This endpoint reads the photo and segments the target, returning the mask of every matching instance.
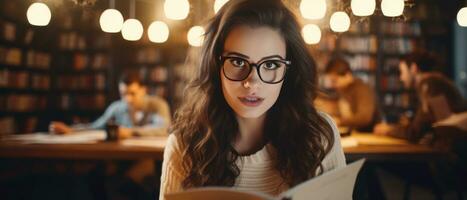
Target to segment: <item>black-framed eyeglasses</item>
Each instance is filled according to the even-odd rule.
[[[243,58],[235,56],[220,56],[220,59],[224,76],[228,79],[232,81],[243,81],[249,76],[254,66],[256,69],[260,79],[264,82],[270,84],[275,84],[280,82],[284,79],[286,72],[287,66],[291,65],[291,61],[280,59],[270,59],[261,61],[258,63],[251,63],[247,60]]]

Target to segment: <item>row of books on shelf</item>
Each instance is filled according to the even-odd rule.
[[[388,59],[384,59],[383,64],[383,72],[387,73],[392,72],[398,72],[399,70],[398,66],[399,68],[400,59],[398,58],[386,58]]]
[[[369,35],[371,36],[353,37],[349,37],[343,36],[340,42],[340,47],[342,51],[355,52],[359,52],[376,53],[378,49],[378,41],[376,35]]]
[[[149,63],[157,63],[161,62],[162,58],[162,54],[160,50],[155,48],[151,48],[147,47],[149,48],[138,49],[134,57],[135,59],[134,63],[142,63],[140,64]]]
[[[323,35],[320,41],[317,45],[317,49],[323,51],[332,51],[336,48],[336,44],[337,40],[336,36],[329,34],[325,35]]]
[[[377,61],[375,56],[367,55],[356,55],[352,56],[346,56],[346,60],[349,62],[350,66],[353,71],[375,71],[375,70],[377,66]]]
[[[26,51],[26,61],[25,65],[30,68],[47,69],[50,67],[51,61],[51,57],[50,53],[48,53],[40,51],[32,50],[32,49]],[[14,47],[13,48],[3,47],[0,46],[0,64],[16,66],[22,66],[23,53],[22,49]]]
[[[0,117],[0,127],[1,127],[0,131],[0,135],[4,135],[13,134],[16,132],[15,123],[15,119],[12,117]]]
[[[410,98],[410,94],[406,93],[396,94],[392,94],[386,93],[388,94],[384,94],[384,96],[383,100],[384,106],[389,107],[408,108],[412,105],[409,104],[411,103]]]
[[[80,50],[93,49],[104,50],[110,47],[111,41],[110,36],[102,33],[98,33],[92,34],[92,37],[87,37],[87,35],[83,33],[76,31],[66,31],[59,33],[58,40],[58,48],[62,50]]]
[[[0,47],[0,63],[2,64],[13,65],[18,66],[22,64],[22,52],[20,48],[8,48]]]
[[[56,65],[64,69],[58,69],[61,70],[75,70],[77,71],[87,69],[102,69],[107,68],[110,62],[110,60],[109,56],[105,53],[88,54],[82,53],[75,53],[71,54],[67,54],[69,55],[64,54],[56,58]]]
[[[365,23],[352,23],[352,24],[349,28],[348,32],[350,33],[361,34],[367,34],[371,32],[371,27],[369,22]]]
[[[65,110],[77,109],[80,110],[100,110],[105,108],[106,104],[106,99],[104,94],[86,95],[81,95],[77,94],[75,95],[66,94],[58,96],[58,103],[56,109]]]
[[[163,82],[167,81],[168,76],[168,72],[167,67],[161,66],[157,66],[157,67],[150,69],[149,77],[148,78],[150,82]]]
[[[37,74],[26,72],[17,72],[5,70],[0,70],[0,88],[9,88],[24,89],[28,88],[45,90],[50,88],[50,76],[46,74]]]
[[[32,50],[28,50],[27,53],[26,65],[31,67],[44,69],[48,69],[50,68],[51,60],[51,55],[52,54],[39,51]]]
[[[29,87],[29,73],[27,72],[11,72],[7,70],[1,70],[0,73],[0,87],[22,88],[26,88]]]
[[[59,34],[58,39],[58,45],[59,49],[66,50],[85,50],[86,48],[86,37],[85,39],[84,35],[81,35],[75,32],[65,32],[67,33],[63,33]]]
[[[382,44],[382,48],[385,53],[390,53],[402,55],[408,53],[413,52],[417,45],[415,39],[407,38],[386,38],[388,39],[383,39]]]
[[[420,36],[422,31],[421,28],[421,24],[417,22],[394,21],[384,21],[382,22],[381,23],[381,29],[380,29],[383,34],[393,35],[404,36]]]
[[[105,76],[101,74],[97,74],[75,75],[62,74],[57,79],[57,84],[56,82],[57,89],[72,90],[102,90],[106,88],[106,78]]]
[[[403,89],[403,85],[399,78],[399,76],[395,74],[391,75],[392,74],[388,74],[388,75],[381,77],[380,81],[381,87],[382,90],[387,91],[396,91],[401,90]]]
[[[28,112],[41,111],[46,109],[47,105],[47,99],[46,95],[39,95],[19,94],[13,94],[9,95],[4,95],[0,96],[0,105],[1,111],[22,112]]]
[[[0,36],[0,40],[8,41],[10,42],[22,44],[31,44],[32,41],[34,37],[34,31],[31,29],[23,27],[18,28],[18,26],[14,23],[10,22],[6,20],[0,19],[0,32],[1,30]]]
[[[21,119],[16,119],[13,117],[0,117],[0,127],[1,127],[0,131],[0,135],[5,135],[21,133],[31,133],[36,131],[37,124],[38,122],[38,118],[36,117],[29,117]]]

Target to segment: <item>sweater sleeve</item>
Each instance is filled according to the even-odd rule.
[[[340,134],[336,125],[330,116],[326,114],[321,112],[321,116],[329,123],[332,128],[333,133],[334,137],[334,142],[332,147],[330,151],[325,157],[322,162],[323,168],[323,172],[325,172],[329,171],[333,169],[340,168],[346,166],[346,162],[345,157],[341,143],[340,138]]]
[[[168,136],[167,144],[164,151],[164,157],[162,167],[161,179],[160,190],[160,194],[159,199],[164,200],[164,195],[170,193],[177,192],[182,190],[182,182],[184,178],[181,159],[181,151],[175,135],[172,134]]]

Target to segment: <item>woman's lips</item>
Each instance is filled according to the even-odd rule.
[[[263,102],[264,98],[259,97],[255,96],[245,96],[243,97],[238,97],[239,100],[245,105],[250,107],[254,107],[258,106]]]

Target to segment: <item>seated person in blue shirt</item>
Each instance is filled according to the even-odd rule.
[[[115,120],[114,123],[119,125],[118,134],[119,138],[127,138],[133,136],[143,136],[166,135],[171,121],[171,117],[169,107],[165,100],[156,96],[150,96],[147,94],[147,90],[139,75],[130,73],[131,74],[124,74],[119,81],[119,90],[121,97],[121,99],[112,103],[106,110],[104,114],[95,121],[89,124],[80,124],[69,126],[61,122],[52,122],[49,127],[49,131],[53,133],[63,134],[86,129],[105,129],[106,124],[111,120]]]
[[[152,136],[167,135],[167,130],[171,122],[171,116],[168,104],[164,99],[156,96],[148,96],[146,87],[138,74],[130,73],[123,75],[119,81],[119,90],[121,99],[114,102],[108,107],[103,115],[93,122],[89,124],[80,124],[69,126],[61,122],[52,122],[49,127],[50,133],[65,134],[75,131],[90,129],[105,129],[107,123],[113,120],[116,125],[119,125],[118,132],[119,139],[128,138],[134,136]],[[113,164],[108,164],[106,172],[107,176],[118,172],[114,170],[125,171],[125,177],[129,178],[133,182],[139,185],[145,185],[146,177],[150,178],[154,173],[155,166],[153,160],[140,160],[140,161],[128,163],[129,165],[121,162],[118,168]]]

